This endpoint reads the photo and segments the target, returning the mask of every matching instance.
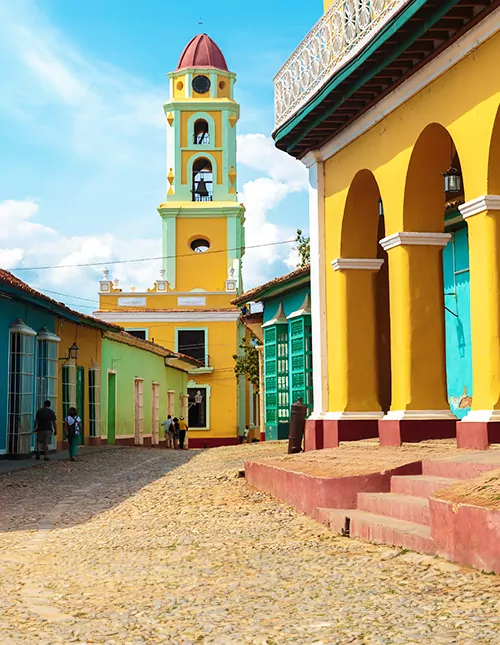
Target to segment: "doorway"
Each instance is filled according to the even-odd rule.
[[[79,445],[84,445],[85,441],[84,436],[85,438],[85,368],[82,366],[77,366],[76,377],[76,404],[78,415],[81,420],[79,440]]]
[[[116,373],[108,373],[108,385],[107,392],[108,396],[107,409],[107,444],[115,444],[116,428]]]

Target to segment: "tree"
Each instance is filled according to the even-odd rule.
[[[248,343],[246,339],[242,339],[239,346],[243,353],[239,355],[232,355],[235,362],[234,373],[235,371],[236,376],[244,376],[256,389],[258,391],[260,382],[259,381],[259,357],[257,347],[262,344],[251,331],[249,341]]]
[[[298,246],[296,247],[299,253],[299,259],[298,268],[304,267],[310,263],[310,237],[305,237],[301,229],[297,229],[297,236],[295,241],[297,242]]]

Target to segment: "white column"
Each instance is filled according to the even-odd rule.
[[[312,335],[313,365],[313,385],[314,407],[311,419],[322,419],[328,410],[328,388],[326,302],[325,271],[326,264],[325,255],[324,188],[324,165],[317,154],[310,152],[302,160],[309,171],[309,224],[310,246],[310,267]]]

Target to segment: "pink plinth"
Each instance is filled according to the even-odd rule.
[[[266,438],[265,430],[264,432],[260,432],[260,440],[261,442],[265,442]]]
[[[500,422],[457,422],[457,447],[467,449],[484,450],[488,449],[489,445],[493,443],[500,443]]]
[[[189,448],[194,449],[212,448],[225,446],[238,445],[238,437],[216,438],[197,438],[191,436],[189,439]]]
[[[456,438],[456,433],[457,421],[453,419],[435,420],[390,420],[383,419],[378,422],[380,446],[398,446],[404,443],[416,443],[427,440]]]
[[[315,419],[306,420],[304,448],[306,452],[310,451],[323,449],[324,445],[323,426],[323,420]]]
[[[500,574],[500,511],[449,502],[430,498],[431,530],[437,554],[452,561],[467,565],[488,573],[493,572]]]
[[[101,444],[101,437],[89,437],[89,440],[88,445],[91,446],[100,446]]]
[[[324,420],[323,424],[324,448],[331,448],[338,447],[340,442],[358,441],[365,439],[378,437],[378,420]]]

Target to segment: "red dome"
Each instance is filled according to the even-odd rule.
[[[189,68],[215,68],[220,70],[229,71],[223,54],[214,41],[207,34],[199,34],[192,39],[185,48],[179,60],[177,70]]]

